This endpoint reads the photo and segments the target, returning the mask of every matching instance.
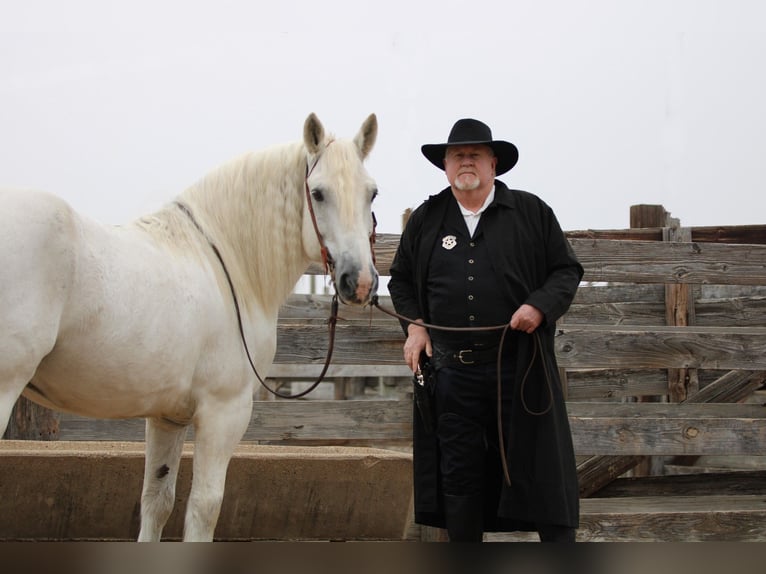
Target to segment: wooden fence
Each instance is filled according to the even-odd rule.
[[[766,412],[759,394],[766,380],[766,226],[684,228],[660,206],[633,206],[630,230],[574,231],[567,234],[585,270],[584,281],[570,309],[557,326],[556,351],[566,391],[578,466],[582,504],[580,539],[622,541],[649,540],[766,540],[766,471],[753,464],[766,454]],[[397,322],[377,310],[341,307],[333,362],[327,378],[336,387],[331,399],[274,400],[262,392],[244,440],[286,445],[337,444],[407,448],[411,440],[410,374],[401,362],[402,334]],[[329,295],[293,295],[280,313],[277,355],[270,377],[294,386],[317,375],[324,359]],[[142,421],[97,421],[63,415],[57,435],[66,440],[142,440]],[[379,271],[386,276],[399,236],[381,235],[376,244]],[[706,459],[737,456],[736,471],[716,472]],[[434,531],[412,529],[411,536],[434,539]],[[388,297],[381,297],[381,304],[390,307]]]

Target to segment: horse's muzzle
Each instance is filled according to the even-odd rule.
[[[368,304],[377,292],[379,281],[377,270],[371,264],[365,269],[360,271],[357,267],[351,268],[341,268],[341,266],[336,266],[336,290],[342,303],[356,305],[364,305]]]

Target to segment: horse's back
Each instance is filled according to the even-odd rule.
[[[0,190],[0,305],[0,382],[29,380],[37,364],[54,346],[63,310],[73,282],[74,250],[72,246],[76,233],[76,213],[62,200],[47,193],[32,191]]]
[[[65,201],[51,194],[35,191],[0,190],[0,276],[2,309],[5,314],[10,303],[15,306],[22,302],[11,298],[23,295],[22,299],[40,298],[51,303],[60,302],[72,282],[75,251],[74,244],[77,234],[77,215]]]

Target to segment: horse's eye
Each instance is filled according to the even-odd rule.
[[[312,190],[311,194],[315,201],[320,202],[324,201],[324,194],[323,190],[319,188],[316,188]]]

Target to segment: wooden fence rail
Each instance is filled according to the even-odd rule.
[[[604,455],[618,453],[625,455],[761,455],[766,441],[766,407],[758,405],[719,404],[606,403],[571,402],[568,409],[577,455]],[[243,440],[268,444],[304,445],[315,444],[352,444],[374,446],[410,443],[411,438],[412,406],[408,401],[392,400],[313,400],[309,401],[256,401],[250,424]],[[109,421],[93,420],[71,415],[63,415],[61,440],[102,440],[141,441],[144,435],[144,420]]]

